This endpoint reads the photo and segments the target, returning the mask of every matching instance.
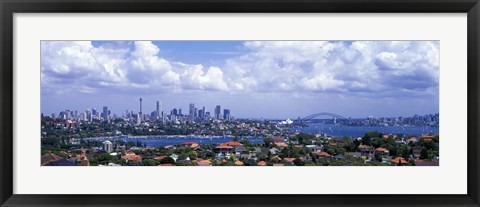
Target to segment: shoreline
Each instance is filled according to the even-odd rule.
[[[111,136],[93,137],[83,138],[84,140],[88,140],[109,139],[232,139],[236,136],[231,135],[219,136],[212,136],[192,135],[139,135],[135,136],[123,135],[121,136]],[[239,139],[261,139],[264,137],[257,137],[250,136],[246,137],[236,137]],[[79,138],[74,138],[77,139],[81,139]]]

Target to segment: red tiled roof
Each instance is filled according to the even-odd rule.
[[[136,161],[144,159],[140,156],[138,155],[130,155],[132,154],[123,156],[122,155],[122,159],[130,160],[134,160]]]
[[[220,145],[215,148],[217,149],[231,149],[234,147],[230,146],[224,145]]]
[[[158,156],[152,159],[156,160],[162,160],[166,158],[168,156]]]
[[[239,142],[233,141],[228,141],[230,142],[226,142],[221,145],[234,146],[242,146],[244,145]]]
[[[180,144],[183,145],[190,145],[191,148],[195,148],[195,147],[199,146],[199,144],[195,142],[184,142]]]
[[[385,148],[380,147],[374,150],[381,152],[385,152],[389,151],[389,150]]]
[[[264,166],[268,164],[264,161],[261,161],[257,163],[257,165],[262,166]]]
[[[422,135],[421,138],[426,139],[433,139],[433,136],[431,135]]]
[[[284,160],[291,162],[292,162],[296,159],[294,158],[284,158]]]
[[[281,143],[277,142],[274,144],[280,147],[285,147],[289,145],[285,143]]]
[[[199,162],[198,161],[198,165],[210,165],[211,163],[211,161],[207,160],[203,160]]]
[[[239,165],[237,166],[243,165],[243,162],[242,162],[238,160],[236,162],[235,160],[235,165]]]
[[[323,156],[327,157],[331,155],[330,154],[326,152],[317,152],[316,154],[319,156]]]
[[[398,157],[396,158],[391,160],[392,163],[400,164],[404,164],[409,163],[402,157]]]
[[[278,160],[282,160],[282,157],[281,159],[278,155],[271,158],[273,160],[274,159]]]

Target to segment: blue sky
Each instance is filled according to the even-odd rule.
[[[42,104],[42,112],[48,114],[67,109],[82,111],[88,108],[98,108],[108,106],[114,114],[120,115],[127,110],[138,110],[138,98],[142,97],[144,101],[144,112],[154,111],[156,100],[162,101],[164,110],[168,113],[173,108],[187,109],[189,103],[195,103],[198,108],[205,106],[209,112],[217,105],[230,109],[233,116],[255,118],[296,118],[318,112],[333,112],[347,117],[358,118],[370,116],[410,116],[414,114],[438,113],[439,79],[439,41],[433,41],[92,41],[42,41],[41,48]]]

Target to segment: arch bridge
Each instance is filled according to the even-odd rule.
[[[305,121],[313,119],[320,116],[330,116],[340,120],[346,120],[348,119],[340,115],[334,113],[326,112],[319,112],[321,113],[317,113],[306,116],[302,118],[299,118],[299,121]]]

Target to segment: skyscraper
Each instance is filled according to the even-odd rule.
[[[221,106],[219,105],[217,105],[215,109],[215,119],[220,119],[221,118],[220,113],[221,115]]]
[[[224,109],[223,118],[225,120],[230,121],[231,117],[230,116],[230,110],[228,109]]]
[[[189,106],[189,114],[188,116],[189,120],[193,120],[195,116],[195,107],[193,103],[190,103]]]
[[[204,117],[204,109],[199,109],[198,112],[198,117],[201,119],[205,118]]]
[[[92,108],[92,115],[96,116],[97,115],[97,111],[96,108]]]
[[[84,121],[92,122],[93,121],[93,117],[90,111],[90,109],[86,109],[85,112],[86,116],[86,120]]]
[[[103,107],[102,117],[105,119],[109,118],[108,117],[108,107],[106,106]]]

